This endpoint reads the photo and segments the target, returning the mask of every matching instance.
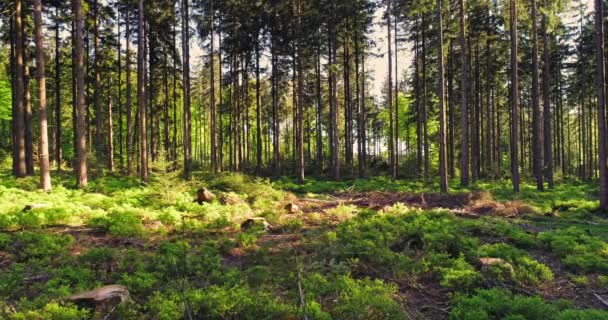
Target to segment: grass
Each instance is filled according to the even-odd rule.
[[[184,182],[175,174],[155,174],[145,188],[135,179],[107,174],[93,178],[87,190],[76,190],[70,173],[54,173],[54,191],[48,195],[37,190],[37,177],[15,180],[6,170],[0,172],[0,319],[81,319],[93,316],[94,311],[65,301],[67,295],[109,284],[126,285],[133,299],[116,307],[115,316],[131,319],[181,319],[185,317],[215,319],[295,319],[307,314],[309,319],[495,319],[541,319],[539,315],[550,314],[553,319],[607,319],[600,302],[592,294],[602,287],[599,283],[608,283],[608,222],[594,212],[596,187],[576,181],[539,194],[527,183],[518,195],[511,194],[509,184],[479,181],[469,189],[452,189],[456,193],[486,189],[497,202],[518,201],[533,208],[532,212],[509,219],[491,214],[473,219],[442,208],[415,209],[398,203],[381,208],[363,208],[347,202],[309,208],[299,197],[323,199],[342,190],[364,193],[369,191],[433,193],[437,185],[405,180],[394,181],[383,177],[337,182],[310,179],[302,186],[287,177],[272,181],[239,174],[211,175],[197,172],[193,181]],[[272,235],[260,228],[241,230],[240,223],[251,217],[263,217],[274,226]],[[205,186],[219,197],[214,202],[201,205],[194,202],[196,190]],[[502,259],[503,264],[480,266],[480,258]],[[289,214],[283,207],[297,201],[303,210]],[[559,291],[549,290],[555,283],[567,289]]]

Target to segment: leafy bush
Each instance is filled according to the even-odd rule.
[[[73,237],[68,235],[60,235],[41,233],[24,232],[14,236],[13,238],[12,249],[22,262],[29,259],[35,259],[56,258],[65,252],[65,248],[73,242]]]
[[[608,319],[608,312],[596,310],[583,310],[563,309],[564,306],[557,304],[550,304],[546,302],[538,296],[532,297],[516,295],[502,289],[487,289],[485,290],[479,290],[476,294],[471,296],[457,295],[454,300],[455,305],[450,314],[450,320],[517,319],[540,320],[599,320]]]
[[[141,218],[141,213],[137,210],[130,208],[117,208],[107,215],[108,216],[96,217],[90,220],[89,224],[95,227],[103,229],[110,232],[112,235],[120,237],[138,237],[143,235],[145,230]]]
[[[290,319],[295,317],[296,311],[295,307],[281,302],[271,296],[271,294],[260,290],[252,290],[248,287],[244,285],[237,285],[233,286],[211,286],[205,289],[199,290],[193,290],[187,293],[187,297],[193,310],[194,318],[217,319],[241,319],[245,320],[264,319]]]
[[[397,293],[397,287],[393,284],[387,284],[378,279],[374,280],[368,278],[362,279],[354,279],[349,275],[344,275],[338,276],[332,281],[317,273],[309,275],[303,283],[310,300],[332,301],[328,311],[333,319],[354,319],[358,320],[387,319],[407,319],[405,312],[397,301],[394,299]]]
[[[80,309],[74,306],[68,305],[62,305],[52,302],[40,309],[20,312],[2,312],[2,305],[0,302],[0,318],[11,320],[38,320],[42,319],[47,320],[75,320],[88,319],[90,314],[88,310],[84,309]]]
[[[526,252],[503,243],[487,244],[480,247],[478,253],[480,257],[501,258],[510,264],[512,268],[505,268],[501,266],[493,266],[491,267],[500,278],[510,278],[519,283],[528,284],[537,284],[544,281],[553,279],[553,273],[547,266],[531,258]]]
[[[608,243],[597,237],[592,236],[588,232],[577,227],[570,227],[570,228],[540,233],[539,238],[543,244],[553,251],[561,258],[563,263],[574,271],[581,272],[599,272],[608,273]]]

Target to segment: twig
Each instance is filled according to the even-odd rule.
[[[602,297],[598,294],[594,292],[593,295],[603,304],[607,307],[608,307],[608,301],[607,301]]]
[[[304,320],[308,320],[308,316],[307,314],[305,298],[304,293],[302,286],[302,277],[300,267],[298,260],[298,256],[296,251],[295,256],[296,266],[298,278],[298,289],[300,301],[301,307],[302,305],[303,314],[303,318]]]

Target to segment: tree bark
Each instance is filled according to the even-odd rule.
[[[148,183],[148,165],[146,115],[146,99],[145,70],[145,53],[144,55],[146,33],[144,23],[144,0],[138,0],[138,58],[137,81],[138,115],[139,113],[140,163],[140,178],[143,184]]]
[[[63,159],[62,146],[62,130],[61,95],[61,86],[60,53],[60,41],[59,8],[56,8],[55,23],[55,105],[55,127],[55,160],[57,163],[57,170],[61,172]]]
[[[467,55],[465,21],[465,7],[464,0],[459,0],[460,11],[459,15],[460,25],[460,36],[461,58],[461,128],[462,132],[460,169],[461,173],[461,186],[468,186],[470,182],[469,181],[470,163],[469,165],[469,137],[468,114],[468,99],[467,95],[468,87],[468,70]]]
[[[46,88],[44,46],[44,35],[42,13],[42,7],[41,0],[34,0],[34,9],[35,31],[37,77],[39,93],[39,102],[40,142],[39,146],[40,178],[40,185],[44,192],[51,192],[51,182],[49,158],[49,147],[47,121],[46,96]]]
[[[15,51],[16,61],[15,65],[16,93],[16,103],[15,112],[13,118],[15,134],[16,158],[15,174],[17,178],[23,178],[27,175],[25,145],[25,127],[24,84],[23,37],[22,4],[22,0],[16,0],[16,11],[14,16],[15,24]]]
[[[437,46],[438,50],[438,59],[439,81],[438,88],[439,110],[439,161],[440,183],[440,189],[442,193],[448,193],[447,160],[446,137],[446,116],[444,102],[445,95],[444,90],[444,69],[443,36],[442,4],[442,0],[436,0],[438,28],[439,37]]]
[[[543,41],[543,58],[544,62],[543,67],[543,112],[544,126],[543,130],[544,142],[544,173],[550,189],[554,188],[553,167],[553,140],[552,142],[553,134],[551,122],[552,118],[551,114],[550,85],[550,74],[551,70],[550,51],[550,47],[548,31],[548,16],[549,12],[544,12],[542,18],[541,24]],[[550,10],[546,0],[543,1],[544,10]]]
[[[511,168],[513,191],[515,192],[519,192],[519,172],[518,143],[519,104],[518,75],[518,54],[517,11],[517,4],[516,0],[510,0],[511,23],[510,27],[511,55],[511,147]]]
[[[596,52],[596,89],[598,108],[599,153],[600,189],[599,195],[600,201],[600,207],[603,211],[608,209],[608,172],[606,164],[607,148],[606,144],[607,140],[606,115],[605,96],[605,62],[604,39],[604,4],[602,0],[595,0]]]
[[[543,160],[542,131],[542,122],[540,106],[539,85],[539,70],[538,47],[538,33],[536,19],[537,21],[537,7],[536,0],[531,0],[532,37],[533,41],[532,63],[533,67],[532,84],[532,100],[533,126],[532,130],[533,142],[533,172],[536,178],[537,190],[542,191],[544,190],[543,174],[542,166]]]
[[[77,183],[79,187],[84,188],[88,185],[87,172],[87,158],[86,141],[85,100],[84,57],[84,44],[83,35],[84,21],[82,11],[81,0],[72,0],[75,28],[75,55],[76,61],[75,65],[76,85],[76,131],[77,153]]]

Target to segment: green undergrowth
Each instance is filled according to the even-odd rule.
[[[447,210],[420,210],[398,204],[377,210],[342,204],[290,214],[283,207],[296,199],[292,193],[323,196],[338,191],[375,191],[432,192],[436,185],[404,180],[392,181],[383,177],[337,182],[310,179],[303,187],[286,178],[273,181],[237,174],[196,173],[191,181],[182,181],[177,173],[152,175],[150,183],[144,187],[135,179],[106,174],[93,177],[87,190],[77,190],[69,173],[54,173],[53,193],[46,194],[37,190],[37,177],[15,180],[2,170],[0,178],[0,319],[86,319],[96,316],[93,311],[67,302],[66,296],[112,283],[127,286],[133,299],[113,311],[122,319],[302,319],[306,313],[307,319],[410,319],[421,311],[408,292],[433,288],[442,294],[440,304],[449,301],[448,313],[428,315],[434,319],[538,319],[543,312],[550,319],[605,319],[606,312],[585,310],[574,302],[541,295],[540,287],[546,283],[566,281],[579,290],[608,284],[608,245],[602,219],[593,215],[593,187],[581,183],[538,194],[525,187],[519,196],[507,193],[507,185],[479,182],[472,188],[490,190],[498,201],[518,200],[533,205],[538,214],[507,219],[490,215],[474,219],[461,217]],[[197,189],[205,187],[215,194],[218,199],[201,205],[194,201]],[[241,223],[251,217],[263,217],[272,225],[270,233],[260,225],[241,229]],[[523,297],[501,288],[515,288],[539,294]],[[483,265],[484,258],[495,262]],[[553,214],[545,216],[548,207]]]

